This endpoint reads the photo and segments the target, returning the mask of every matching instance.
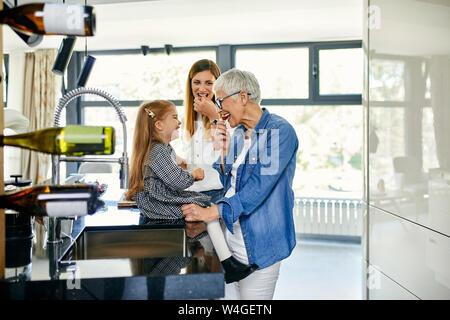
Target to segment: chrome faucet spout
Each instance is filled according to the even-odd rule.
[[[55,110],[53,127],[57,127],[60,126],[60,118],[62,110],[73,100],[81,95],[90,94],[96,95],[101,97],[108,101],[115,109],[123,128],[123,146],[124,150],[121,157],[117,161],[121,166],[120,180],[121,180],[121,189],[127,189],[129,185],[128,182],[129,170],[127,150],[127,137],[126,124],[127,118],[118,100],[106,92],[96,88],[89,88],[81,87],[67,92],[60,100]],[[52,156],[52,184],[59,184],[60,180],[59,173],[59,165],[60,161],[64,161],[64,158],[57,156]],[[73,160],[71,161],[88,162],[89,160],[79,156],[78,160]],[[97,159],[92,161],[98,161]],[[111,162],[110,160],[105,162]]]
[[[56,127],[60,127],[60,118],[62,110],[73,100],[81,95],[90,94],[100,96],[110,103],[114,108],[118,116],[123,128],[123,152],[121,158],[102,158],[70,157],[61,157],[57,155],[52,155],[52,184],[60,184],[60,161],[75,162],[115,162],[120,164],[120,189],[129,189],[129,167],[127,151],[127,132],[125,123],[127,119],[119,101],[109,94],[102,90],[95,88],[90,88],[80,87],[66,93],[60,100],[55,110],[53,126]],[[47,241],[51,243],[59,243],[61,238],[60,231],[60,223],[59,219],[53,218],[49,219],[48,237]]]

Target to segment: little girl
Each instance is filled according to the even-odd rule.
[[[135,200],[140,212],[152,219],[178,219],[185,218],[180,209],[183,204],[194,203],[206,208],[211,205],[210,197],[198,192],[183,190],[189,187],[196,181],[202,180],[204,174],[203,169],[198,168],[189,172],[183,169],[178,165],[177,157],[173,149],[170,145],[170,141],[178,138],[178,131],[181,123],[178,119],[175,105],[168,101],[160,100],[144,103],[140,106],[137,116],[134,135],[133,150],[131,160],[129,188],[125,196],[129,200]],[[206,222],[208,232],[217,254],[225,271],[225,282],[229,283],[241,280],[257,269],[253,266],[249,266],[241,263],[231,255],[218,220]]]

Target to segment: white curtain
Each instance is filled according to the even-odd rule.
[[[441,169],[450,170],[450,145],[449,141],[450,133],[450,57],[446,55],[444,56],[435,56],[431,58],[430,69],[430,82],[431,102],[434,118],[434,127],[436,143],[437,155],[439,163]]]
[[[58,94],[60,90],[60,80],[51,70],[57,54],[57,49],[43,49],[26,54],[25,61],[23,103],[23,114],[30,120],[29,131],[35,131],[53,126],[54,112],[57,103]],[[43,183],[50,178],[51,159],[49,155],[38,152],[26,150],[22,150],[21,165],[21,171],[24,179],[31,179],[34,184]]]

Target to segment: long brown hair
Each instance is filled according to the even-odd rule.
[[[137,192],[144,190],[144,182],[145,166],[148,160],[151,149],[155,144],[163,142],[157,134],[154,127],[156,121],[163,120],[166,114],[174,104],[171,102],[164,100],[156,100],[149,102],[144,102],[139,108],[134,129],[133,148],[131,159],[129,182],[129,188],[125,195],[125,200],[132,200]]]
[[[216,79],[220,76],[221,72],[218,66],[215,62],[208,59],[203,59],[194,63],[191,68],[188,75],[186,87],[185,106],[185,129],[186,133],[189,138],[193,136],[195,129],[194,124],[196,120],[197,114],[193,107],[194,97],[192,93],[192,87],[191,82],[193,77],[198,73],[203,71],[208,70],[214,75]],[[203,116],[203,123],[205,128],[208,133],[210,128],[210,123],[207,117]],[[213,96],[213,102],[215,99]]]

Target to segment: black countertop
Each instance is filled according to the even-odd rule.
[[[152,221],[141,216],[138,209],[117,209],[117,192],[108,191],[105,195],[107,207],[91,216],[81,217],[73,221],[71,237],[64,237],[62,244],[52,245],[45,243],[45,228],[35,221],[33,238],[14,242],[7,241],[7,255],[11,261],[6,261],[5,279],[0,281],[0,298],[5,299],[47,299],[106,300],[177,299],[216,299],[224,296],[224,277],[220,264],[207,233],[205,223],[187,223],[183,220],[173,221]],[[172,240],[181,251],[173,251],[156,250],[148,257],[141,252],[146,243],[142,244],[139,249],[130,248],[125,244],[120,248],[125,257],[104,256],[96,255],[80,258],[80,249],[85,247],[83,238],[87,234],[127,231],[128,230],[168,235],[174,232],[178,237]],[[18,254],[8,255],[8,250]]]

